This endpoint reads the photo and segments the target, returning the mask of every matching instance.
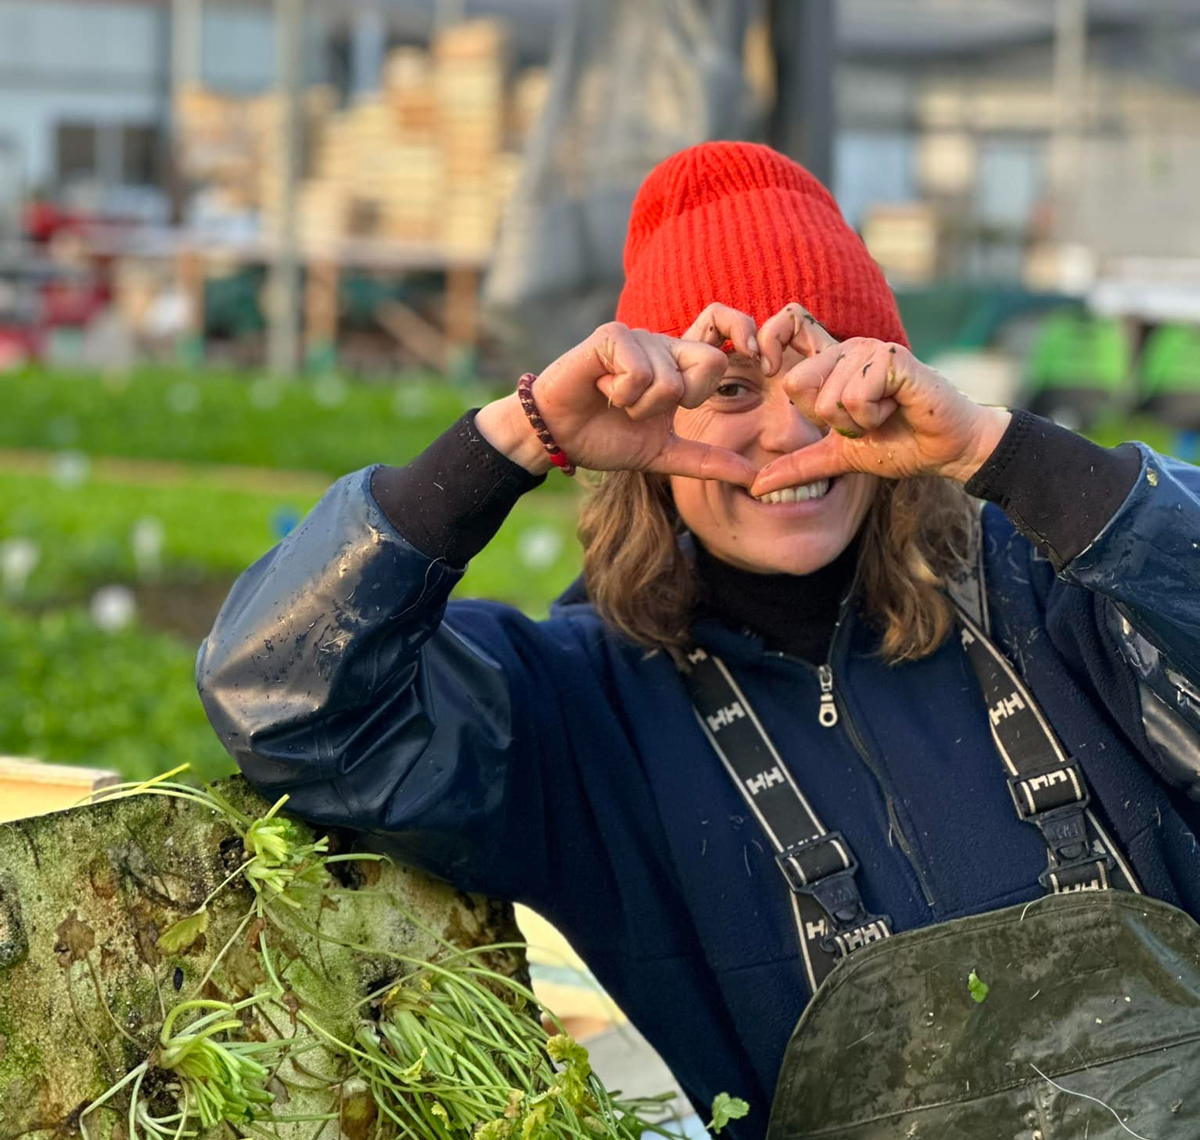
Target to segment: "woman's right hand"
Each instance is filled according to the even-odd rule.
[[[709,398],[722,381],[727,361],[722,349],[695,339],[678,339],[630,328],[615,322],[599,327],[591,336],[559,358],[540,374],[532,390],[541,416],[558,445],[575,464],[594,470],[641,470],[750,485],[758,471],[749,460],[733,451],[676,436],[673,423],[677,407],[696,408]],[[544,472],[552,465],[514,394],[485,406],[476,417],[476,427],[493,446],[534,473]],[[738,351],[753,351],[735,341]]]

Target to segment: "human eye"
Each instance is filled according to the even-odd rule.
[[[715,397],[724,402],[740,402],[754,395],[755,390],[751,384],[746,380],[734,377],[726,377],[717,387],[714,392]]]

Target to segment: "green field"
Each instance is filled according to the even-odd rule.
[[[134,628],[111,634],[98,629],[84,610],[73,608],[31,614],[0,605],[0,652],[4,681],[0,688],[0,752],[117,770],[127,778],[144,778],[180,763],[189,762],[197,775],[208,779],[227,773],[233,766],[208,725],[192,681],[196,648],[175,637]]]
[[[463,412],[490,399],[495,393],[479,387],[463,388],[420,377],[398,380],[393,386],[350,384],[335,378],[283,381],[245,375],[197,374],[167,370],[141,370],[124,377],[55,373],[31,369],[0,375],[0,449],[28,448],[167,461],[174,463],[214,463],[318,472],[333,477],[375,462],[405,463]]]
[[[16,602],[78,601],[94,588],[109,583],[191,583],[208,578],[229,581],[273,546],[285,526],[305,513],[319,496],[320,479],[306,490],[276,493],[231,490],[203,470],[185,482],[89,479],[76,486],[64,486],[52,476],[0,471],[0,542],[17,537],[31,540],[39,546],[38,564]],[[518,605],[532,613],[544,613],[549,603],[578,572],[579,559],[574,538],[576,496],[532,494],[520,502],[493,543],[471,565],[461,591]],[[161,569],[137,565],[134,535],[139,525],[161,533]]]
[[[14,541],[37,553],[31,572],[0,581],[0,752],[115,769],[128,777],[142,777],[187,760],[205,777],[229,770],[195,695],[191,673],[196,650],[232,580],[308,510],[335,476],[374,462],[404,462],[487,393],[415,376],[390,386],[347,384],[335,379],[283,382],[239,375],[194,375],[172,370],[142,371],[123,379],[30,370],[0,377],[0,568]],[[574,533],[580,494],[575,482],[553,475],[542,489],[523,498],[491,545],[472,562],[457,595],[496,598],[538,618],[578,572],[581,558]],[[116,584],[132,589],[139,616],[132,626],[110,634],[96,627],[87,607],[96,590]],[[1112,422],[1093,434],[1105,444],[1136,437],[1169,452],[1172,434],[1151,421]]]

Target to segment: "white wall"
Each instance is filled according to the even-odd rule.
[[[0,85],[8,89],[23,87],[96,87],[108,84],[125,88],[151,86],[161,81],[160,32],[163,9],[143,3],[80,3],[67,0],[0,0]]]
[[[264,90],[271,85],[274,71],[274,44],[271,7],[243,10],[222,5],[206,4],[202,24],[201,78],[203,82],[222,90],[251,93]]]
[[[64,0],[0,0],[0,135],[16,143],[26,187],[49,180],[55,173],[55,129],[60,122],[151,124],[163,121],[166,81],[162,57],[165,28],[162,9],[142,3],[81,3]]]

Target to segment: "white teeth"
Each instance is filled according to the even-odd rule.
[[[790,487],[768,493],[762,496],[756,496],[757,501],[766,503],[799,502],[823,497],[829,490],[830,480],[824,479],[807,484]]]

